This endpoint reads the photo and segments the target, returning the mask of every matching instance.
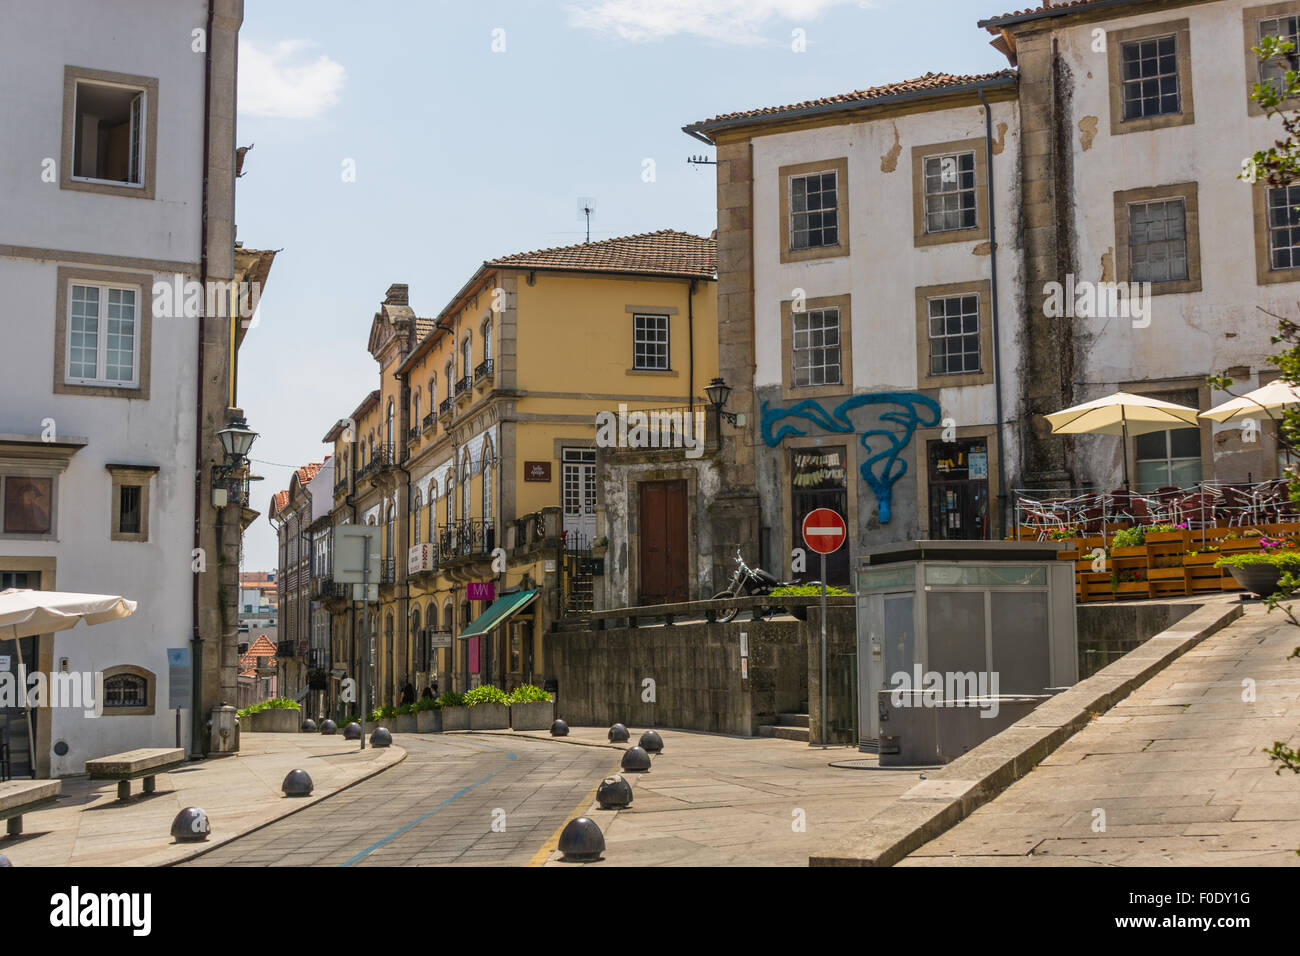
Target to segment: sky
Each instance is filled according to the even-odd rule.
[[[330,453],[320,438],[378,385],[378,369],[366,349],[372,318],[391,283],[407,282],[416,314],[435,316],[485,259],[585,240],[579,199],[595,199],[590,234],[596,240],[671,228],[707,236],[716,226],[715,167],[688,165],[688,156],[714,157],[712,147],[686,136],[681,126],[726,112],[788,104],[940,72],[984,74],[1008,66],[976,21],[1024,4],[975,0],[387,0],[247,0],[240,44],[238,144],[250,147],[237,188],[237,236],[247,247],[279,250],[254,322],[240,351],[239,402],[259,438],[254,446],[254,507],[264,514],[245,531],[244,570],[275,569],[277,540],[265,514],[272,494],[286,487],[293,468]]]

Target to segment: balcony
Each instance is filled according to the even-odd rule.
[[[310,591],[312,600],[325,600],[333,597],[334,583],[330,575],[319,575],[312,578]]]
[[[299,642],[292,640],[280,640],[276,646],[276,657],[277,661],[282,662],[295,659],[299,657]]]
[[[418,425],[417,426],[413,426],[408,429],[408,441],[414,442],[418,440],[420,433],[420,429]]]
[[[449,396],[440,403],[438,412],[439,416],[445,419],[450,415],[453,407],[453,398]]]
[[[458,403],[462,400],[471,397],[472,381],[470,376],[466,375],[457,381],[455,385],[455,397]]]
[[[474,381],[476,385],[492,381],[494,373],[494,365],[493,361],[490,357],[477,366],[474,371]]]
[[[395,583],[396,577],[396,563],[394,557],[386,557],[381,559],[380,564],[380,578],[379,583],[382,585],[391,585]]]
[[[395,465],[393,449],[386,445],[380,445],[374,449],[373,457],[358,472],[357,479],[376,477],[383,473],[392,469]]]
[[[505,528],[505,546],[512,555],[522,556],[533,551],[557,548],[562,536],[562,516],[561,509],[557,507],[550,507],[539,511],[521,516]]]
[[[480,519],[470,519],[454,522],[449,525],[440,526],[438,536],[438,562],[443,565],[468,559],[479,559],[488,556],[495,547],[495,527],[492,521]]]
[[[436,423],[437,417],[437,413],[432,411],[425,415],[422,421],[422,429],[427,432],[433,429]]]

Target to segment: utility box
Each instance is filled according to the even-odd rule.
[[[946,762],[1007,726],[1007,721],[970,715],[994,710],[988,698],[1001,698],[997,713],[1016,712],[1018,719],[1056,690],[1078,681],[1074,564],[1055,559],[1060,546],[1055,542],[917,540],[890,546],[865,556],[856,572],[860,750],[881,753],[881,736],[892,737],[887,749],[935,754],[923,763]],[[902,724],[913,725],[910,734],[925,736],[914,749],[899,729]],[[896,712],[919,704],[922,713],[906,717]],[[907,692],[927,692],[920,698],[901,696]],[[899,691],[893,701],[880,691]]]

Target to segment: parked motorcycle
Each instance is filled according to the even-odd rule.
[[[727,589],[714,595],[712,600],[750,596],[763,596],[771,594],[776,588],[801,584],[797,581],[781,581],[762,569],[749,567],[744,561],[741,549],[737,548],[735,560],[737,565]],[[719,623],[727,623],[734,619],[739,610],[736,606],[715,612],[713,620]],[[798,617],[804,608],[789,607],[788,612]],[[755,619],[759,619],[762,615],[757,607],[754,612]]]

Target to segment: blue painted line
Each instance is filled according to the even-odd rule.
[[[507,763],[474,783],[463,788],[438,804],[433,808],[380,840],[369,846],[338,866],[349,868],[435,814],[440,810],[494,777],[508,767],[509,762],[517,759],[517,754],[500,747],[476,742],[476,745],[506,753]]]

